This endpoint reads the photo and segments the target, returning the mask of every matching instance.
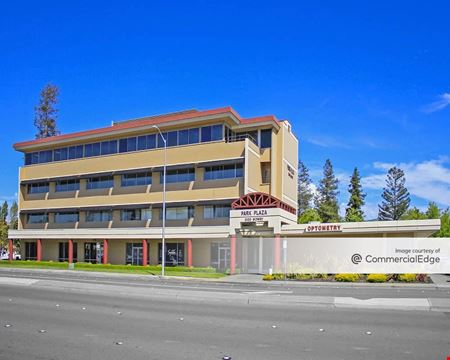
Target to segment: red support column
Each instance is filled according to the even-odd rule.
[[[9,248],[8,246],[9,252],[9,260],[11,261],[15,258],[13,257],[14,255],[14,250],[13,243],[13,239],[9,239]]]
[[[68,260],[69,264],[73,263],[73,240],[71,239],[69,239],[68,244]]]
[[[103,241],[103,264],[107,264],[108,262],[108,241],[109,240],[105,239]]]
[[[192,257],[192,239],[188,239],[187,242],[187,265],[188,267],[192,267],[193,266]]]
[[[147,266],[148,264],[148,243],[146,239],[143,239],[142,241],[143,247],[142,260],[142,264],[143,266]]]
[[[37,261],[42,261],[42,243],[41,239],[37,239]]]
[[[236,235],[231,235],[230,242],[230,274],[235,274],[236,272]]]
[[[280,270],[281,258],[281,238],[280,234],[275,234],[274,245],[274,270],[276,271]]]

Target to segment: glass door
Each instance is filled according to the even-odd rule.
[[[143,262],[143,247],[141,246],[139,247],[133,247],[132,250],[132,260],[131,264],[133,265],[137,265],[142,266]]]
[[[218,257],[219,263],[218,261],[219,269],[224,270],[225,270],[229,268],[230,260],[230,247],[227,247],[219,246],[218,251]]]
[[[86,262],[93,263],[97,263],[97,243],[85,243],[84,246],[84,261]]]

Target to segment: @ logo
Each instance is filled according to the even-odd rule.
[[[360,263],[362,260],[362,256],[360,254],[356,253],[352,255],[351,259],[352,263],[356,265]]]

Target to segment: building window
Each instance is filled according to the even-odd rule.
[[[133,186],[148,185],[152,183],[152,176],[150,172],[145,172],[141,173],[123,174],[121,178],[121,186],[124,187]]]
[[[135,137],[129,137],[131,138],[120,139],[119,142],[119,151],[120,153],[127,152],[136,151],[137,147],[137,138]]]
[[[194,217],[194,207],[190,206],[187,206],[183,207],[172,207],[166,208],[166,220],[186,220]],[[160,219],[162,219],[162,209],[160,212]]]
[[[99,143],[91,143],[93,144],[88,144],[84,145],[84,156],[86,157],[99,156],[101,153],[101,144]]]
[[[87,179],[87,182],[86,187],[88,190],[92,189],[96,189],[109,188],[113,187],[113,176],[100,176],[98,177],[92,177]]]
[[[136,137],[130,137],[117,140],[111,140],[100,142],[74,146],[25,154],[25,165],[30,165],[55,161],[59,161],[104,155],[151,149],[164,147],[164,142],[159,134],[144,135]],[[167,132],[162,134],[167,141],[167,147],[182,145],[195,144],[200,142],[207,142],[221,140],[223,139],[223,124],[208,126],[200,128],[193,128]]]
[[[112,140],[110,141],[105,141],[101,143],[101,155],[105,155],[117,153],[117,140]]]
[[[165,264],[168,266],[184,266],[184,243],[166,243],[165,245],[166,249],[165,254]],[[158,260],[160,264],[162,260],[162,245],[160,242],[158,245]]]
[[[56,212],[55,215],[55,223],[71,223],[78,222],[79,220],[79,213],[77,212]]]
[[[69,180],[64,180],[58,181],[56,182],[56,186],[55,188],[56,192],[73,191],[79,190],[80,188],[80,181],[77,179],[73,179]]]
[[[63,148],[59,149],[55,149],[54,151],[54,155],[53,160],[56,161],[60,161],[67,160],[68,158],[68,148]]]
[[[36,242],[25,242],[25,260],[37,260],[37,246]]]
[[[204,207],[204,219],[225,218],[229,218],[231,206],[229,205],[207,205],[205,206]]]
[[[145,208],[143,209],[122,209],[121,212],[121,221],[142,221],[151,220],[152,216],[152,210],[149,208]]]
[[[175,183],[186,182],[195,181],[195,169],[193,168],[189,168],[185,169],[166,170],[167,180],[166,178],[166,183]],[[160,183],[162,184],[164,180],[163,172],[161,172],[160,175]]]
[[[156,134],[151,134],[153,135],[139,136],[137,139],[137,149],[140,150],[152,149],[156,148]]]
[[[78,145],[80,146],[73,146],[68,148],[68,157],[69,159],[73,159],[82,158],[83,156],[83,145]]]
[[[91,211],[87,211],[86,214],[86,222],[104,222],[111,221],[112,219],[112,211],[108,210],[93,210]]]
[[[38,183],[32,183],[27,185],[27,190],[28,194],[45,193],[47,193],[49,190],[49,183],[47,182],[42,182]]]
[[[272,144],[272,130],[270,129],[263,129],[265,130],[261,130],[260,139],[260,148],[270,148]]]
[[[221,165],[215,166],[205,167],[204,180],[212,180],[232,178],[237,178],[243,176],[243,163],[237,164]]]
[[[30,224],[40,224],[47,223],[48,221],[48,214],[44,213],[30,213],[28,214],[27,215],[27,223]]]
[[[60,242],[59,245],[59,261],[61,262],[65,262],[69,261],[69,242]],[[73,241],[73,262],[77,262],[77,243]]]

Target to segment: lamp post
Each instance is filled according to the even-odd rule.
[[[162,269],[161,276],[164,277],[165,275],[165,234],[166,212],[166,171],[167,149],[167,142],[160,129],[156,124],[151,127],[158,130],[160,136],[164,143],[164,153],[163,176],[163,196],[162,219]]]

